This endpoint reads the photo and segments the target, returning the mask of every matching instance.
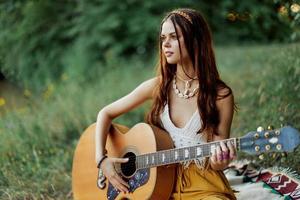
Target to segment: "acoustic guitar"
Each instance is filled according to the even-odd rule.
[[[109,157],[129,158],[129,162],[116,164],[115,167],[118,173],[130,186],[128,194],[123,193],[113,187],[98,168],[95,159],[95,124],[93,124],[86,129],[82,135],[76,148],[73,161],[72,178],[72,184],[73,196],[75,200],[100,200],[107,199],[111,200],[128,199],[132,199],[140,200],[145,199],[164,200],[169,199],[173,189],[173,185],[175,181],[176,163],[204,157],[209,157],[213,149],[219,145],[220,141],[216,141],[199,145],[179,148],[174,148],[172,140],[168,133],[154,126],[151,126],[145,123],[139,123],[130,129],[122,125],[112,124],[107,138],[106,147]],[[260,154],[264,152],[275,152],[292,151],[300,144],[300,136],[298,131],[290,126],[286,126],[279,129],[269,130],[260,129],[250,132],[243,137],[233,138],[222,141],[229,141],[235,146],[237,150],[253,154]]]

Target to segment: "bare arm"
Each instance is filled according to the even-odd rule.
[[[223,99],[217,100],[216,104],[219,111],[220,122],[217,128],[218,134],[219,135],[214,135],[213,139],[214,141],[228,139],[230,136],[230,132],[233,115],[234,109],[234,99],[232,94],[231,94]],[[217,147],[216,151],[213,154],[211,158],[211,167],[215,170],[222,170],[226,167],[227,167],[230,161],[234,158],[235,158],[236,154],[235,150],[231,143],[225,144],[221,141],[221,147]],[[221,94],[228,92],[228,89],[222,89]]]
[[[219,111],[220,122],[217,128],[218,135],[214,135],[213,140],[221,140],[228,139],[230,136],[231,123],[232,123],[234,107],[234,99],[232,94],[231,94],[223,99],[217,100],[216,104]]]
[[[116,101],[106,106],[98,113],[96,125],[95,141],[96,151],[96,163],[98,163],[101,158],[104,154],[104,148],[106,144],[107,135],[113,119],[135,108],[147,100],[153,98],[153,92],[155,88],[158,83],[158,77],[155,77],[146,81],[142,83],[136,88],[132,92]]]

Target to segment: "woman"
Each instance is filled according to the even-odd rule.
[[[106,158],[104,149],[109,128],[113,119],[135,108],[147,100],[152,99],[153,105],[147,117],[147,122],[164,129],[170,134],[174,142],[175,147],[180,147],[229,138],[234,106],[232,91],[220,78],[217,69],[212,44],[211,33],[207,23],[200,13],[191,9],[177,9],[167,14],[161,24],[159,48],[160,61],[158,67],[158,76],[144,82],[126,96],[104,107],[98,114],[96,129],[96,162],[100,164],[101,169],[113,186],[123,192],[128,192],[128,184],[115,172],[114,163],[119,162],[127,162],[127,159],[117,158]],[[208,159],[199,159],[177,165],[177,179],[171,199],[236,199],[222,171],[236,155],[235,149],[231,143],[222,144],[212,151],[212,156]]]

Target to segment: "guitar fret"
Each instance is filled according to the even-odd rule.
[[[184,157],[185,159],[189,158],[189,150],[185,148],[184,151]]]
[[[138,166],[140,167],[144,167],[143,164],[143,156],[139,157],[137,157]]]
[[[138,165],[142,167],[143,167],[143,156],[142,156],[138,158],[137,157]]]
[[[147,155],[145,161],[146,159],[146,165],[150,164],[149,163],[149,157]]]
[[[137,157],[136,159],[137,167],[141,167],[140,157]]]
[[[169,152],[169,163],[173,163],[174,161],[174,152],[175,151],[171,150]]]
[[[155,165],[155,154],[152,154],[151,157],[152,163],[151,161],[152,165]]]
[[[143,168],[146,167],[145,162],[145,156],[142,156],[142,165],[141,165]]]
[[[196,153],[195,151],[196,155],[197,158],[202,156],[203,151],[202,151],[201,147],[196,147]]]
[[[184,148],[182,148],[181,151],[181,160],[184,160],[185,158],[184,152],[185,154]]]
[[[170,150],[167,150],[165,151],[166,159],[165,163],[170,163],[170,159],[171,153],[170,155]]]
[[[169,163],[170,163],[170,157],[171,153],[170,155],[170,150],[167,150],[165,153],[166,157],[166,161],[164,162]]]
[[[210,145],[206,144],[204,145],[203,146],[203,156],[206,156],[204,157],[209,156],[211,155],[210,147],[211,149]]]
[[[175,150],[174,153],[174,161],[177,161],[179,157],[179,153],[178,150]]]
[[[183,149],[178,149],[178,158],[179,160],[183,160]]]
[[[196,156],[195,149],[197,148],[193,147],[190,147],[190,158],[194,159],[196,158],[195,154]]]

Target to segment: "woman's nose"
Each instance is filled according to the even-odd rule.
[[[166,47],[170,47],[170,43],[168,38],[167,37],[163,43],[163,46]]]

